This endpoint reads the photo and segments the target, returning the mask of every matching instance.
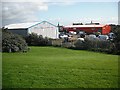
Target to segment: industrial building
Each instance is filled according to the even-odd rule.
[[[72,31],[76,32],[83,31],[88,34],[93,34],[97,32],[99,32],[104,35],[106,35],[110,33],[111,29],[112,28],[108,25],[69,25],[67,26],[63,26],[62,30],[64,31],[68,31],[68,32]]]
[[[44,37],[46,37],[54,39],[58,38],[59,34],[58,27],[55,25],[46,21],[42,21],[42,22],[27,23],[22,23],[14,24],[6,25],[4,28],[8,29],[8,31],[18,34],[24,36],[26,36],[32,33],[37,33],[35,34],[42,35]]]

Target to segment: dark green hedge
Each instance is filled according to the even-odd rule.
[[[31,33],[33,34],[29,34],[29,36],[25,37],[25,39],[29,46],[46,46],[51,45],[51,43],[50,39],[46,37],[44,39],[42,35],[38,35],[35,33]]]

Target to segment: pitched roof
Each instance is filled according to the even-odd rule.
[[[54,26],[55,26],[55,25],[46,21],[41,21],[43,22],[36,22],[24,23],[19,23],[6,25],[5,28],[12,29],[23,29],[32,27],[38,24],[40,24],[44,22],[46,22]]]
[[[19,23],[6,25],[5,28],[12,29],[24,28],[28,28],[33,25],[38,23],[39,22],[35,22],[31,23]]]

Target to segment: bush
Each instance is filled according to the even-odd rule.
[[[114,54],[119,54],[120,56],[120,25],[115,25],[117,26],[114,26],[113,30],[112,30],[115,35],[115,38],[113,39],[114,47]]]
[[[95,39],[96,40],[86,38],[85,41],[78,40],[74,43],[74,47],[71,47],[74,49],[87,50],[98,52],[112,53],[113,53],[113,50],[115,50],[115,46],[112,42],[105,40],[107,41],[103,40]]]
[[[100,52],[111,53],[111,51],[113,47],[112,48],[112,43],[110,41],[104,40],[98,40],[100,39],[96,40],[89,40],[87,39],[85,40],[87,49],[88,50]]]
[[[25,39],[29,46],[47,46],[51,45],[51,43],[50,39],[46,37],[44,39],[42,35],[38,35],[35,33],[31,33],[33,34],[28,34],[30,35],[25,38]]]
[[[77,49],[86,50],[87,49],[86,44],[86,42],[79,40],[77,40],[74,45],[74,48]]]
[[[27,50],[27,44],[24,39],[20,36],[16,34],[14,34],[10,32],[9,32],[6,30],[2,30],[2,52],[15,52]]]
[[[61,47],[67,48],[74,49],[75,45],[74,47],[74,42],[64,42],[66,43],[62,43]]]

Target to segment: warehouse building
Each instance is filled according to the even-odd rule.
[[[62,28],[63,31],[68,31],[68,32],[72,31],[76,32],[83,31],[88,34],[92,34],[98,32],[99,32],[104,35],[106,35],[110,33],[111,29],[112,28],[108,25],[70,25],[66,26],[63,26],[63,30]]]
[[[7,25],[3,28],[7,28],[8,30],[8,31],[24,36],[26,36],[32,33],[37,33],[35,34],[42,35],[44,37],[46,37],[54,39],[58,38],[59,34],[58,28],[55,24],[54,26],[53,24],[46,21],[42,21],[42,22],[27,23],[23,23],[13,24]]]

